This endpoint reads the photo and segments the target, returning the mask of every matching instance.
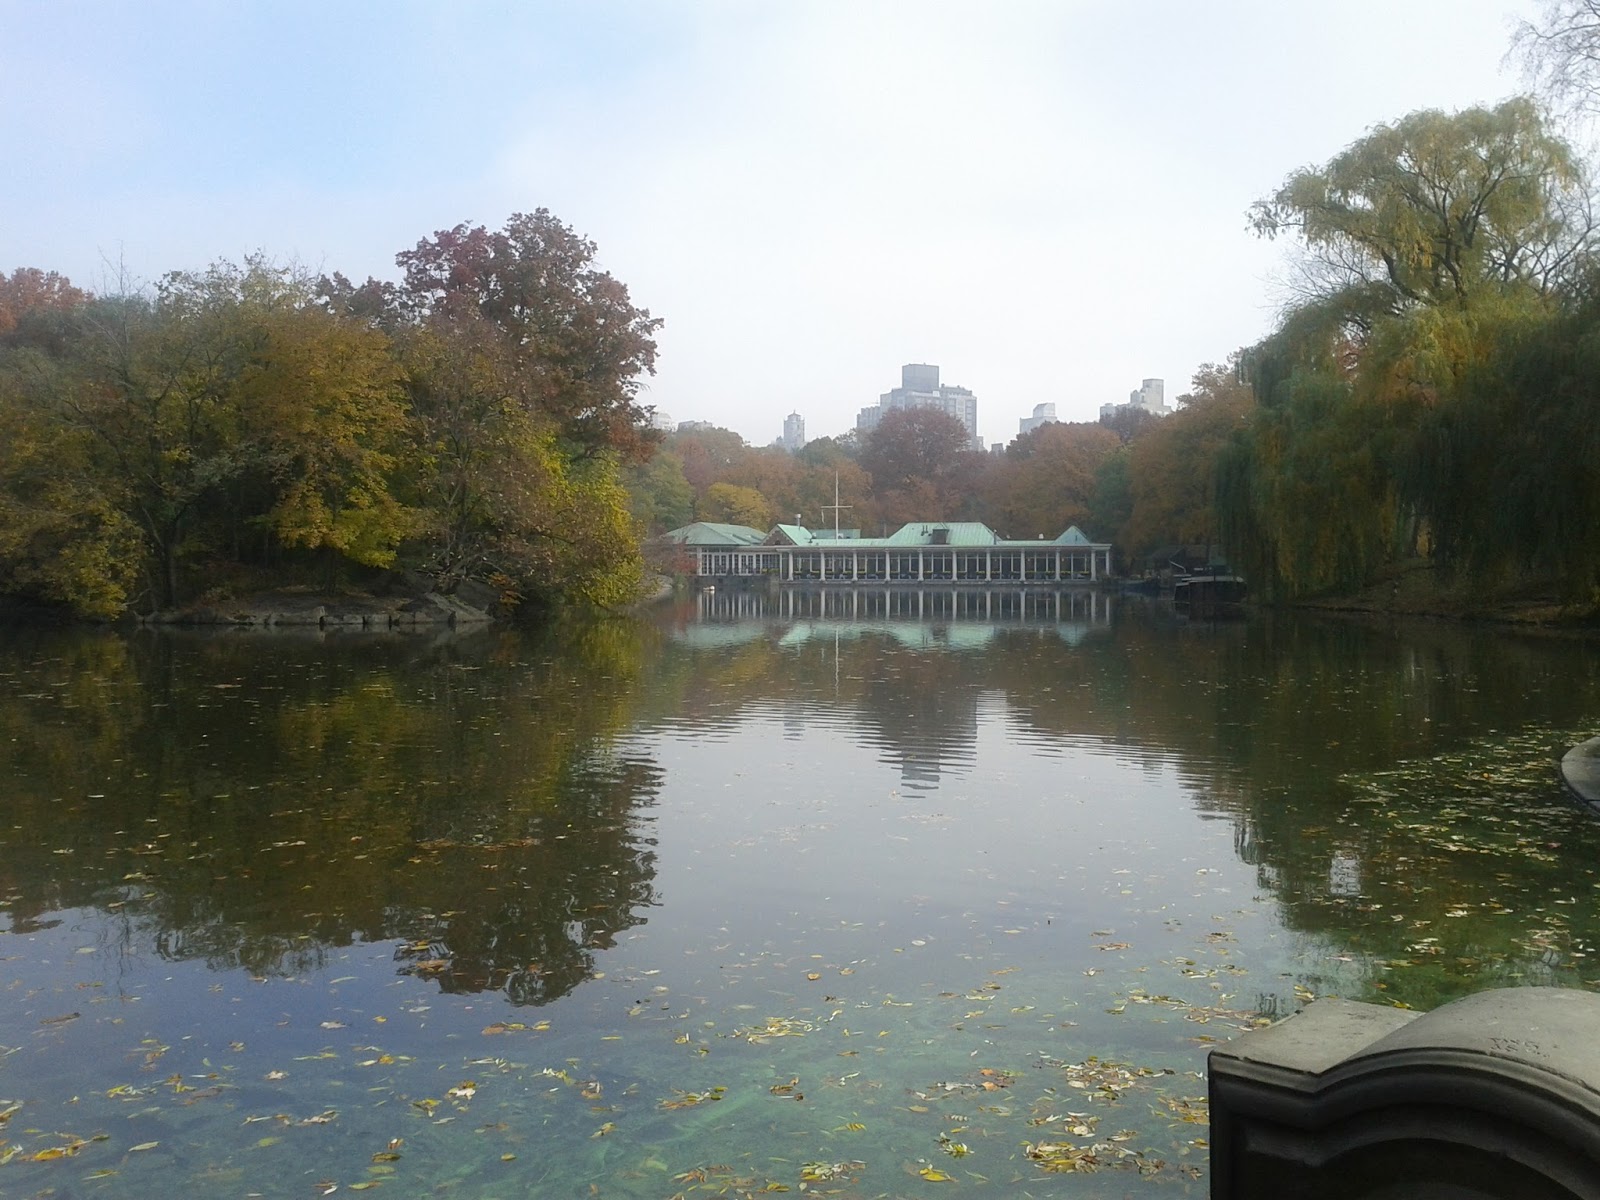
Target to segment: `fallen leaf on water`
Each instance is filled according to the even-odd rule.
[[[159,1141],[152,1141],[142,1143],[129,1147],[129,1152],[136,1152],[147,1151],[155,1148],[160,1145]]]
[[[931,1166],[922,1166],[918,1172],[922,1179],[932,1182],[954,1182],[954,1177],[943,1171]]]
[[[674,1089],[674,1095],[661,1101],[659,1106],[666,1110],[684,1109],[708,1102],[721,1101],[726,1090],[724,1086],[716,1086],[705,1092],[697,1093]]]
[[[76,1141],[63,1146],[46,1148],[29,1156],[29,1161],[38,1162],[52,1161],[75,1156],[86,1143],[82,1141]]]

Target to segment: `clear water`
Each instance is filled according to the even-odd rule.
[[[1392,629],[1304,619],[1190,624],[1159,605],[1079,592],[1047,600],[944,595],[922,615],[882,591],[830,598],[720,594],[637,621],[452,637],[8,632],[0,650],[0,1196],[285,1196],[352,1190],[468,1197],[676,1197],[801,1192],[852,1197],[1205,1195],[1205,1054],[1211,1045],[1327,994],[1425,1008],[1490,985],[1596,986],[1600,831],[1563,792],[1554,765],[1567,744],[1600,731],[1600,654],[1593,643],[1432,626]]]

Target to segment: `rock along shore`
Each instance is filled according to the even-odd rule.
[[[138,623],[147,626],[195,626],[276,629],[317,628],[355,631],[445,627],[464,628],[489,625],[497,619],[488,611],[457,597],[427,591],[419,595],[381,598],[361,597],[328,598],[310,595],[276,594],[155,613],[138,617]]]

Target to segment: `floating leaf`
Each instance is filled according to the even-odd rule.
[[[151,1150],[158,1147],[161,1143],[158,1141],[150,1141],[128,1147],[130,1152],[139,1152]]]
[[[708,1102],[721,1101],[726,1091],[726,1087],[718,1086],[701,1093],[687,1092],[675,1089],[673,1097],[660,1101],[660,1107],[667,1110],[683,1109]]]

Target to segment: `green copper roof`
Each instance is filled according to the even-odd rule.
[[[743,525],[709,522],[696,522],[665,533],[662,539],[686,545],[699,546],[742,546],[759,544],[768,536],[762,531]]]

